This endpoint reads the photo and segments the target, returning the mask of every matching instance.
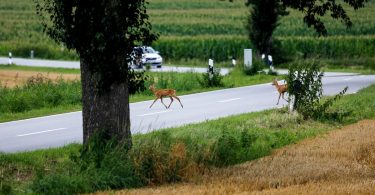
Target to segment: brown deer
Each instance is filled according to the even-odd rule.
[[[274,80],[273,78],[272,85],[274,85],[279,93],[278,101],[276,105],[280,104],[279,103],[279,102],[281,95],[283,99],[288,102],[289,101],[284,98],[284,93],[287,92],[288,86],[287,84],[283,84],[279,85],[277,79],[275,78]]]
[[[150,108],[152,107],[155,102],[159,99],[160,99],[163,105],[168,109],[171,105],[173,101],[173,98],[177,99],[180,103],[180,104],[183,109],[183,106],[180,100],[176,95],[176,90],[172,89],[160,89],[156,90],[154,86],[154,84],[153,84],[151,85],[150,85],[149,89],[153,92],[156,97],[156,98],[152,104],[151,104]],[[169,97],[171,101],[168,107],[164,104],[163,99],[165,97]]]

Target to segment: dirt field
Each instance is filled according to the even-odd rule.
[[[45,77],[47,77],[53,80],[55,80],[61,77],[66,80],[70,80],[79,79],[81,75],[77,74],[70,74],[52,73],[48,73],[44,72],[42,73],[34,71],[30,71],[10,70],[0,70],[0,81],[3,86],[12,87],[17,86],[15,85],[20,85],[24,84],[27,80],[29,78],[36,75],[41,74]]]
[[[260,159],[224,169],[219,169],[215,170],[198,180],[188,183],[172,185],[168,185],[160,187],[139,189],[128,191],[119,191],[118,194],[375,194],[375,120],[366,120],[360,122],[312,139],[304,140],[297,144],[286,147],[278,150],[271,155]]]

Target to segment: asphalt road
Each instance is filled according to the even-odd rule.
[[[61,68],[80,69],[80,62],[78,61],[66,61],[52,60],[34,59],[16,58],[12,58],[12,63],[16,65],[28,66],[33,67],[44,67],[57,68]],[[169,66],[163,65],[162,68],[153,68],[149,70],[152,72],[190,72],[203,73],[207,72],[207,68],[186,67],[178,66],[179,67],[173,66]],[[9,58],[4,57],[0,57],[0,65],[7,65],[9,62]],[[223,76],[229,73],[230,69],[226,68],[222,68],[221,67],[220,72]]]
[[[285,100],[280,100],[280,105],[276,106],[277,99],[278,95],[274,87],[269,83],[259,85],[221,90],[182,96],[180,98],[185,108],[182,108],[176,100],[173,104],[170,109],[166,110],[159,100],[150,110],[151,101],[147,101],[130,104],[132,133],[145,133],[163,128],[179,126],[192,123],[196,123],[204,121],[237,114],[257,111],[279,107],[286,105]],[[0,151],[7,152],[12,152],[62,146],[73,142],[82,143],[82,119],[81,112],[69,113],[5,123],[0,123]],[[328,74],[330,75],[323,78],[323,94],[330,95],[336,94],[346,86],[349,86],[347,94],[355,93],[360,89],[369,85],[375,83],[375,75]],[[164,103],[168,104],[169,100],[165,99]]]

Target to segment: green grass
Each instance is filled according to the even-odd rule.
[[[371,119],[375,117],[375,104],[372,100],[375,94],[375,84],[354,94],[346,95],[335,104],[332,109],[339,109],[345,111],[351,111],[349,116],[340,123],[330,121],[322,122],[310,120],[302,120],[298,115],[289,115],[285,109],[270,110],[227,117],[196,124],[186,125],[182,127],[165,129],[147,134],[141,134],[133,135],[133,148],[129,154],[133,160],[137,179],[155,184],[182,181],[192,172],[191,166],[205,167],[218,166],[224,166],[254,159],[267,155],[276,148],[295,143],[302,139],[318,135],[346,124],[353,123],[363,119]],[[79,154],[80,145],[74,144],[61,148],[11,154],[0,154],[1,184],[16,193],[30,192],[30,185],[33,181],[34,190],[44,186],[50,189],[53,185],[58,194],[58,188],[84,186],[87,191],[93,190],[88,182],[89,177],[83,180],[78,173],[77,166],[71,157]],[[180,167],[175,167],[175,161],[179,159]],[[40,175],[35,181],[36,174]],[[113,161],[105,161],[109,163]]]
[[[18,65],[0,65],[0,71],[3,70],[13,70],[28,71],[41,72],[52,73],[71,74],[80,74],[80,70],[78,69],[59,68],[43,67],[34,67]]]

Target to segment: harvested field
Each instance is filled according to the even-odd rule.
[[[58,79],[62,77],[65,80],[71,80],[80,79],[80,75],[78,74],[70,74],[52,73],[32,71],[9,70],[8,70],[0,70],[0,82],[3,86],[12,87],[19,85],[23,85],[29,78],[37,76],[38,74],[48,78],[52,80],[54,80]]]
[[[341,128],[315,138],[304,140],[297,144],[285,147],[276,151],[271,155],[260,159],[224,169],[216,169],[205,175],[201,178],[193,180],[189,183],[161,186],[163,187],[152,187],[140,189],[120,191],[115,193],[122,194],[375,194],[375,120],[366,120]]]

